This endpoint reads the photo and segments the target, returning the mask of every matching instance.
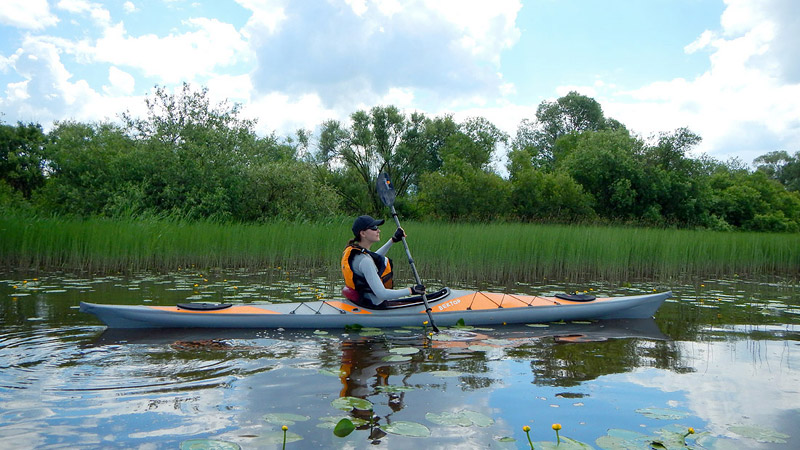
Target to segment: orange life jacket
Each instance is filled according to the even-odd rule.
[[[346,286],[357,291],[362,298],[364,293],[372,293],[366,278],[355,273],[352,268],[352,261],[355,256],[360,253],[366,254],[372,258],[374,262],[384,286],[388,289],[393,289],[393,282],[392,263],[391,259],[361,247],[349,245],[344,250],[341,261],[341,267]]]

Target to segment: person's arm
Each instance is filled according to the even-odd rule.
[[[375,252],[376,253],[380,254],[381,256],[385,256],[388,251],[392,246],[394,242],[392,241],[394,240],[390,239],[388,241]]]
[[[379,303],[385,300],[395,299],[411,295],[410,288],[396,289],[387,289],[381,280],[374,262],[371,258],[365,255],[358,255],[360,261],[356,260],[356,265],[366,279],[378,302]]]

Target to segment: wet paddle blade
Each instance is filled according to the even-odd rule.
[[[376,185],[377,192],[382,202],[388,207],[393,206],[395,200],[396,194],[393,186],[389,177],[387,173],[381,173],[378,177]]]

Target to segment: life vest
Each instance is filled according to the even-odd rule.
[[[358,254],[362,253],[371,257],[374,262],[384,286],[388,289],[393,289],[392,260],[379,254],[360,247],[348,245],[344,250],[341,261],[341,267],[346,286],[357,291],[362,298],[364,293],[373,293],[365,277],[355,273],[352,268],[352,262],[354,257]]]

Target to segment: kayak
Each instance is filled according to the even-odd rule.
[[[110,328],[214,328],[299,329],[346,328],[350,326],[381,327],[421,326],[429,319],[420,297],[391,302],[383,309],[366,308],[346,299],[274,304],[225,304],[191,303],[171,306],[127,305],[96,304],[80,302],[80,311],[93,314]],[[603,297],[558,294],[554,297],[533,296],[450,289],[446,288],[427,297],[436,326],[522,324],[595,319],[636,319],[652,317],[665,300],[672,296],[671,292],[651,293],[633,296]]]

